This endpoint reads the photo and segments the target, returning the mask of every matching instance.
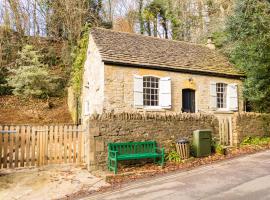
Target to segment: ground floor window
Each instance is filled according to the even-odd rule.
[[[143,102],[144,106],[158,106],[159,104],[159,78],[150,76],[147,76],[143,77]]]
[[[217,101],[217,108],[226,108],[227,106],[227,84],[223,83],[217,83],[216,85]]]

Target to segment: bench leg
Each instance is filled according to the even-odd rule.
[[[114,174],[117,174],[118,163],[116,159],[114,169]]]
[[[163,148],[162,151],[162,152],[160,160],[160,164],[162,167],[163,169],[164,165],[164,161],[165,153]]]
[[[164,163],[164,155],[162,155],[161,160],[161,165],[163,169]]]
[[[109,171],[111,171],[111,167],[110,169],[111,165],[111,160],[109,158],[108,161],[107,167]]]

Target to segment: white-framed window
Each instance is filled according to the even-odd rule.
[[[217,108],[219,109],[223,109],[227,108],[227,84],[223,83],[216,83],[216,90],[217,102],[216,100],[217,104]]]
[[[134,76],[134,106],[135,108],[156,109],[170,109],[171,107],[171,78],[169,77],[158,77],[150,75],[143,76],[135,75]]]
[[[211,82],[210,85],[210,108],[213,110],[232,111],[238,111],[238,88],[237,84],[234,83],[230,84],[219,82]]]
[[[144,76],[143,79],[143,105],[146,106],[159,106],[159,78],[151,76]]]

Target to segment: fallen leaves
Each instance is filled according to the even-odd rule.
[[[212,154],[211,156],[200,158],[190,158],[180,163],[168,162],[167,160],[165,167],[163,168],[153,163],[142,163],[134,165],[120,165],[118,169],[118,175],[107,175],[106,180],[109,183],[113,185],[118,185],[118,184],[130,182],[138,179],[151,177],[179,170],[188,170],[204,165],[208,165],[220,161],[224,160],[229,159],[243,155],[250,154],[263,150],[270,149],[270,145],[263,146],[244,146],[240,148],[234,148],[228,149],[227,154],[225,155]]]
[[[118,175],[111,174],[106,176],[106,181],[112,185],[99,188],[97,191],[93,191],[81,190],[77,192],[70,195],[63,199],[73,200],[74,199],[78,199],[92,195],[94,193],[100,193],[114,190],[123,187],[123,183],[128,183],[139,179],[148,178],[159,176],[167,173],[179,171],[190,170],[200,166],[207,165],[224,160],[226,160],[240,156],[254,153],[265,150],[270,149],[270,144],[263,146],[245,146],[238,148],[234,148],[228,149],[226,155],[212,154],[211,156],[200,158],[190,158],[180,163],[166,162],[166,165],[162,168],[154,163],[148,162],[143,162],[135,164],[120,164],[118,170]]]

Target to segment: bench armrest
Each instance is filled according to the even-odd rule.
[[[154,149],[158,151],[163,154],[164,154],[165,150],[163,146],[163,148],[155,147]]]

